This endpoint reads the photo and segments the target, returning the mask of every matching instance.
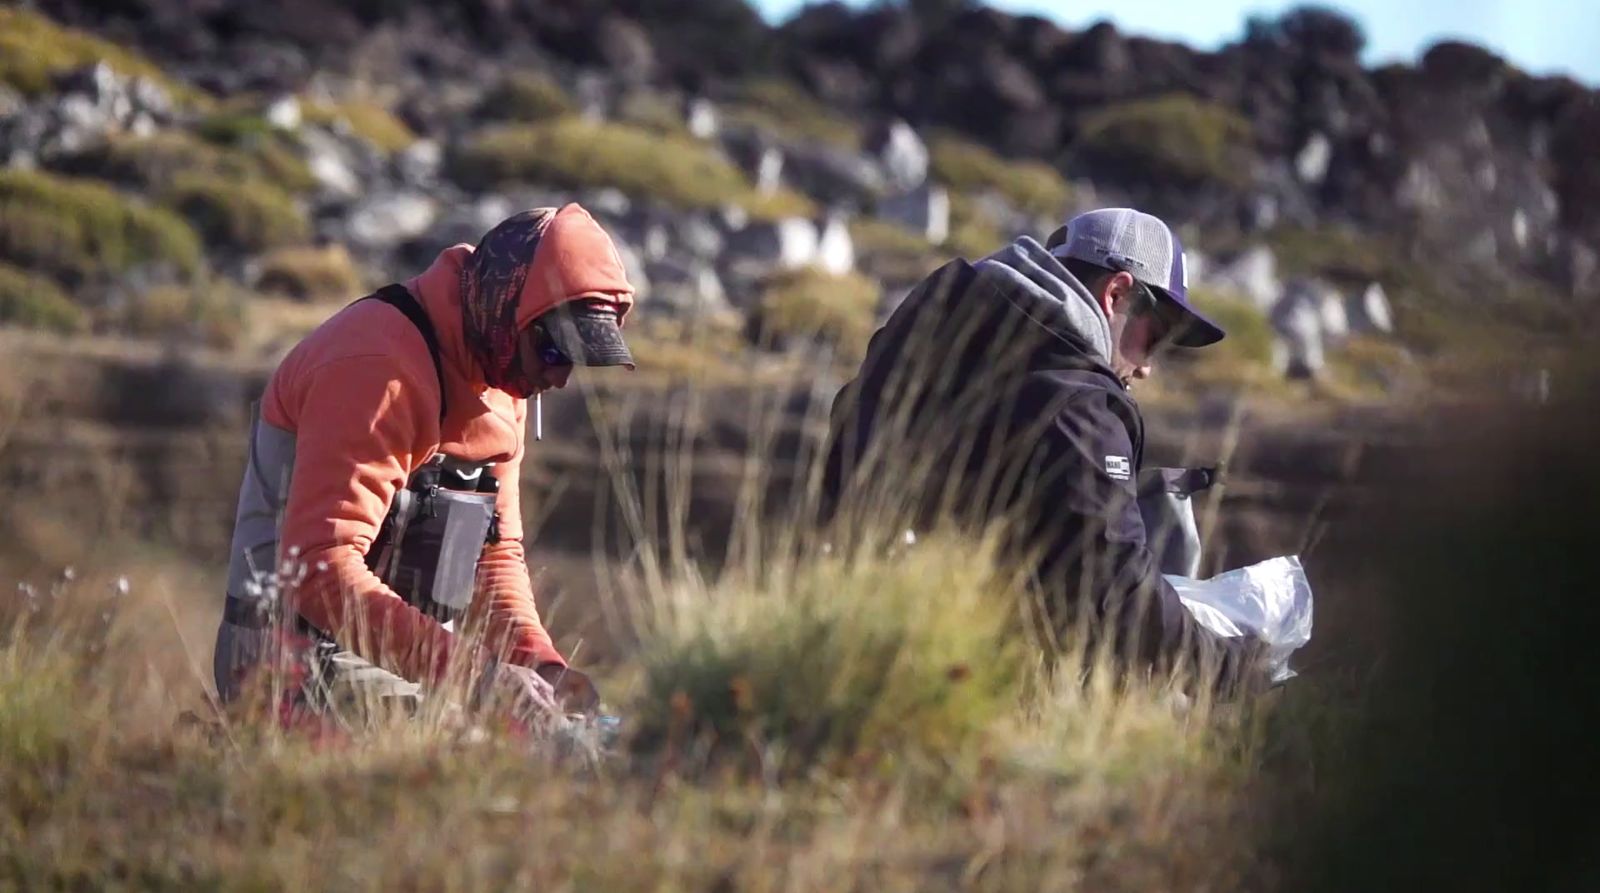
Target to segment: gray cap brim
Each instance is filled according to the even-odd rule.
[[[577,365],[595,367],[618,366],[635,367],[635,362],[623,336],[615,308],[584,302],[575,302],[564,305],[541,316],[538,320],[544,327],[554,344]]]

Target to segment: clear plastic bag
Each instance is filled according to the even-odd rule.
[[[1309,642],[1312,633],[1313,599],[1311,588],[1298,556],[1283,556],[1202,580],[1166,574],[1186,608],[1208,630],[1223,636],[1255,635],[1267,645],[1269,671],[1274,684],[1297,675],[1288,665],[1290,655]]]

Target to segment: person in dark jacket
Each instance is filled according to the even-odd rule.
[[[1161,672],[1182,672],[1226,690],[1254,680],[1259,644],[1252,638],[1220,638],[1197,623],[1159,572],[1135,499],[1142,454],[1144,421],[1128,387],[1149,375],[1154,358],[1169,346],[1200,347],[1220,341],[1224,332],[1188,303],[1183,246],[1162,220],[1131,209],[1101,209],[1076,216],[1042,244],[1025,236],[976,263],[953,260],[919,283],[873,337],[858,375],[835,396],[821,490],[823,520],[857,536],[890,519],[921,525],[948,522],[975,528],[999,524],[1009,553],[1023,562],[1047,637],[1059,647],[1076,629],[1123,662]]]

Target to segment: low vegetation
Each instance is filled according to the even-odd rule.
[[[165,193],[166,202],[190,221],[210,247],[253,253],[305,242],[310,236],[310,226],[304,214],[289,194],[263,181],[237,181],[218,176],[191,174],[179,177]]]
[[[200,174],[238,180],[261,180],[293,194],[306,191],[316,184],[308,168],[287,144],[281,134],[230,138],[221,145],[180,130],[169,130],[146,137],[115,135],[102,142],[53,163],[62,172],[107,180],[126,187],[157,192],[171,188],[181,176]]]
[[[850,231],[857,257],[857,265],[864,272],[888,283],[905,283],[917,281],[940,266],[944,261],[937,248],[920,235],[890,221],[874,218],[857,218],[850,223]]]
[[[343,127],[385,153],[399,152],[415,142],[417,135],[387,108],[374,102],[361,100],[326,102],[317,100],[302,100],[302,112],[306,122],[333,127]]]
[[[943,136],[930,141],[930,169],[932,178],[956,191],[971,193],[991,191],[999,194],[1020,211],[1035,216],[1056,218],[1062,215],[1071,196],[1070,187],[1055,169],[1041,162],[1009,160],[1001,157],[982,145],[956,137]]]
[[[1251,124],[1229,108],[1181,93],[1109,106],[1087,116],[1069,153],[1070,159],[1097,173],[1108,174],[1136,182],[1192,187],[1205,185],[1238,186],[1248,173],[1254,151]]]
[[[950,233],[942,249],[948,254],[974,260],[984,257],[1003,246],[1009,239],[993,216],[978,199],[962,194],[951,194],[951,210]]]
[[[819,270],[807,268],[773,274],[764,285],[756,322],[759,341],[784,345],[816,339],[836,346],[844,357],[860,357],[876,325],[879,294],[878,283],[858,274],[834,275]]]
[[[35,171],[0,170],[0,261],[52,276],[69,285],[88,279],[115,275],[145,264],[164,265],[185,276],[196,274],[203,264],[200,241],[191,227],[181,218],[164,209],[150,207],[103,184]]]
[[[161,285],[142,290],[133,297],[117,316],[115,322],[119,331],[142,337],[192,344],[197,343],[220,349],[231,348],[240,340],[246,321],[246,294],[235,285],[225,280],[213,280],[193,285]]]
[[[829,144],[852,149],[860,145],[862,136],[859,127],[847,117],[830,109],[792,82],[770,79],[747,82],[722,108],[722,114],[731,123],[762,128],[792,139]]]
[[[533,182],[573,188],[615,187],[632,196],[690,208],[711,208],[727,205],[741,206],[760,217],[782,216],[809,209],[809,201],[789,193],[761,196],[737,168],[700,141],[658,133],[625,124],[597,123],[570,117],[538,124],[492,127],[473,136],[451,159],[452,176],[471,189],[487,189],[513,182]]]
[[[255,288],[262,293],[283,295],[305,301],[357,297],[362,289],[361,277],[348,251],[339,244],[323,247],[293,247],[274,250],[263,257]]]
[[[0,84],[7,84],[29,97],[49,91],[54,76],[102,61],[122,76],[146,78],[162,86],[177,100],[194,105],[206,105],[207,96],[172,80],[155,64],[137,53],[79,30],[62,26],[38,12],[13,6],[0,8]]]
[[[0,262],[0,324],[42,329],[66,333],[83,331],[87,325],[87,316],[52,279]]]
[[[519,72],[509,75],[487,93],[478,107],[478,115],[488,120],[528,123],[534,123],[563,117],[575,113],[577,109],[571,99],[558,83],[543,74],[531,72]]]

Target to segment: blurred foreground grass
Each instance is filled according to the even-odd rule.
[[[709,588],[680,581],[663,585],[641,624],[640,660],[614,667],[610,689],[633,732],[618,753],[596,767],[578,764],[518,735],[430,722],[385,726],[318,743],[236,720],[218,735],[176,721],[182,708],[204,712],[194,671],[163,607],[174,596],[135,585],[126,597],[95,573],[16,601],[0,657],[0,873],[31,888],[662,889],[1113,889],[1232,888],[1251,864],[1243,825],[1239,721],[1175,710],[1160,687],[1108,690],[1046,685],[1001,633],[1008,623],[982,549],[930,542],[885,559],[831,560]],[[914,602],[930,598],[941,610],[916,610]]]

